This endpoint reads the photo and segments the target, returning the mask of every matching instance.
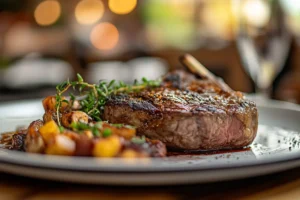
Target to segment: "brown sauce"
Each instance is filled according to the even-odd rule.
[[[239,149],[234,149],[216,150],[211,150],[207,151],[199,150],[186,150],[182,151],[168,150],[167,155],[168,156],[173,156],[190,155],[208,155],[223,154],[228,153],[243,152],[251,150],[251,147],[247,147]]]

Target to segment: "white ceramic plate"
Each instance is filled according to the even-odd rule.
[[[217,152],[208,154],[188,155],[174,155],[170,157],[162,159],[155,159],[125,160],[116,158],[114,159],[103,159],[76,157],[48,156],[5,150],[0,149],[0,170],[6,172],[25,176],[63,181],[86,183],[137,185],[148,185],[179,184],[209,182],[241,178],[255,176],[272,173],[289,169],[300,166],[300,107],[293,104],[271,101],[263,101],[258,104],[259,112],[259,131],[256,139],[250,148],[241,151],[223,152]],[[0,105],[0,132],[12,131],[18,126],[23,125],[27,125],[32,121],[36,119],[41,119],[43,111],[40,100],[33,101],[23,101],[6,103]]]

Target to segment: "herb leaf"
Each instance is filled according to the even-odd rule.
[[[146,141],[146,139],[144,135],[141,137],[134,137],[130,140],[134,143],[137,144],[144,144]]]
[[[63,99],[62,95],[71,87],[75,90],[77,87],[80,94],[85,95],[84,99],[80,100],[81,109],[80,110],[88,114],[93,120],[97,121],[101,121],[100,117],[104,109],[104,107],[110,95],[118,93],[123,93],[134,92],[139,91],[143,89],[156,87],[160,85],[161,81],[159,80],[148,80],[144,78],[139,82],[135,81],[133,85],[127,85],[120,80],[118,84],[113,80],[108,83],[104,81],[100,81],[99,84],[90,84],[84,81],[81,75],[77,73],[77,81],[70,82],[69,80],[62,83],[56,86],[57,93],[56,96],[56,113],[59,127],[61,126],[60,119],[59,120],[60,112],[59,112],[62,102],[69,102]],[[71,106],[75,99],[75,95],[70,95]]]
[[[107,129],[104,129],[102,133],[103,137],[107,137],[111,135],[112,133],[111,129],[105,128]]]
[[[77,78],[79,83],[83,82],[83,79],[81,75],[77,73]]]

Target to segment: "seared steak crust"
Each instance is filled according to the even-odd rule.
[[[165,143],[168,147],[185,150],[213,150],[222,149],[241,148],[250,144],[256,136],[258,120],[258,115],[256,107],[254,103],[248,100],[244,99],[240,93],[223,91],[213,83],[208,80],[201,80],[197,79],[192,75],[182,72],[174,72],[165,76],[161,87],[150,90],[144,90],[136,93],[115,95],[110,98],[105,107],[103,118],[113,123],[124,123],[136,126],[139,134],[143,134],[152,139],[158,139]]]

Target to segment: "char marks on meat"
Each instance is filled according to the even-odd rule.
[[[119,94],[112,96],[107,103],[104,110],[103,119],[107,120],[112,123],[123,123],[132,125],[136,127],[139,134],[144,135],[152,139],[159,139],[169,147],[182,150],[212,150],[241,148],[251,144],[256,135],[258,123],[258,115],[256,105],[252,102],[244,98],[240,92],[224,91],[213,82],[206,79],[198,79],[193,75],[183,71],[175,71],[164,76],[161,86],[157,88],[126,94]]]

